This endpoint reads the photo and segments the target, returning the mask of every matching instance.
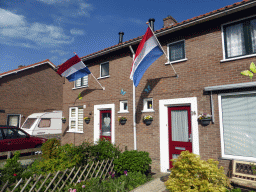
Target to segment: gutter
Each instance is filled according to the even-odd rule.
[[[224,16],[243,10],[247,8],[250,8],[256,5],[256,1],[255,1],[244,4],[238,6],[234,8],[230,8],[230,9],[215,13],[213,15],[205,16],[202,18],[191,21],[184,24],[181,24],[175,27],[172,27],[163,31],[154,34],[158,37],[165,35],[169,33],[177,31],[181,29],[196,25],[197,24],[212,20]],[[115,47],[89,56],[84,56],[86,57],[80,59],[83,61],[86,61],[96,57],[99,56],[118,50],[122,48],[127,47],[131,45],[134,45],[141,41],[141,40],[143,37],[136,40],[134,40],[130,42],[124,43]]]

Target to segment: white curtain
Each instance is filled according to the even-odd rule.
[[[256,157],[256,98],[256,94],[245,94],[247,95],[226,96],[222,96],[222,103],[223,125],[224,147],[224,155],[230,155],[248,157]]]
[[[253,54],[254,53],[256,52],[256,19],[252,20],[250,22],[251,26],[250,24],[251,27],[251,31],[252,43]]]
[[[226,28],[226,32],[227,48],[227,56],[230,57],[242,55],[246,54],[245,53],[244,39],[243,28],[243,24],[241,23],[242,24],[238,24],[230,26]]]
[[[9,116],[9,126],[18,126],[19,118],[19,116]]]
[[[172,141],[179,141],[188,142],[188,115],[186,110],[174,110],[172,111],[171,112],[171,124],[172,132]]]

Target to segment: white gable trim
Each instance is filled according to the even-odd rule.
[[[106,110],[110,109],[111,111],[111,141],[114,145],[115,141],[115,104],[103,104],[101,105],[94,105],[94,143],[99,140],[100,136],[100,110]]]
[[[195,97],[191,97],[189,98],[168,99],[163,100],[159,100],[159,115],[160,135],[160,166],[161,172],[167,172],[167,169],[169,169],[169,150],[168,129],[168,107],[173,106],[177,106],[190,105],[191,109],[191,111],[195,112],[195,114],[191,116],[192,139],[192,152],[195,154],[199,155],[199,136],[198,132],[197,111],[197,98]]]

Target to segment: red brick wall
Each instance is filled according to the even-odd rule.
[[[210,96],[203,93],[204,87],[229,84],[250,82],[250,78],[240,75],[240,72],[248,68],[251,62],[255,62],[256,58],[254,57],[227,62],[220,62],[223,58],[221,28],[222,23],[239,16],[234,15],[231,17],[223,18],[193,27],[160,37],[159,40],[163,46],[164,50],[167,50],[166,44],[180,40],[185,38],[186,61],[172,64],[179,76],[178,78],[174,77],[174,73],[170,65],[165,65],[166,61],[165,56],[161,56],[158,60],[151,65],[144,75],[139,85],[136,89],[137,127],[137,149],[149,152],[152,159],[152,167],[156,169],[160,170],[160,149],[159,126],[159,100],[166,99],[193,97],[197,97],[198,105],[198,114],[205,113],[211,114],[210,101]],[[124,146],[128,146],[128,150],[134,150],[132,118],[132,82],[129,78],[132,61],[132,55],[127,47],[121,51],[117,51],[112,53],[87,62],[90,70],[98,78],[100,74],[100,62],[109,61],[110,70],[110,77],[105,79],[100,79],[99,82],[107,88],[104,92],[91,75],[89,78],[89,87],[75,90],[72,90],[73,84],[66,81],[63,90],[63,106],[64,114],[68,119],[68,108],[74,106],[87,105],[83,113],[87,116],[89,112],[94,110],[94,105],[103,104],[115,104],[116,115],[115,132],[115,142],[124,150]],[[213,94],[214,105],[215,123],[205,127],[199,126],[199,148],[201,158],[205,160],[209,158],[218,159],[221,155],[219,114],[217,94]],[[90,125],[84,124],[84,134],[64,133],[62,143],[74,143],[78,145],[86,139],[93,139],[93,116]],[[127,123],[120,126],[118,122],[119,100],[128,100],[129,114],[121,114],[128,118]],[[153,98],[153,107],[156,112],[148,113],[141,113],[143,102],[143,98]],[[150,126],[146,126],[142,121],[143,115],[153,115],[154,119]],[[227,173],[230,161],[224,160],[220,160],[220,165],[224,166]],[[81,90],[84,95],[83,100],[75,100]],[[148,84],[151,86],[151,92],[147,94],[144,90]],[[124,96],[120,94],[121,89],[127,92]],[[63,131],[68,128],[68,123],[66,123]],[[238,15],[249,14],[249,12]]]
[[[0,113],[0,124],[5,126],[7,119],[7,114],[20,114],[24,116],[21,119],[21,124],[23,123],[27,116],[31,114],[36,112],[40,112],[56,110],[62,110],[62,89],[63,81],[61,77],[48,65],[44,64],[37,67],[25,70],[17,73],[11,74],[0,79],[0,109],[5,110],[5,113]]]

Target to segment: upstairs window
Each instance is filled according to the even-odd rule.
[[[89,75],[85,76],[75,81],[75,88],[86,87],[88,87],[88,76]]]
[[[180,41],[168,44],[169,61],[171,62],[175,61],[179,61],[180,60],[185,59],[185,41],[183,40],[181,41]]]
[[[105,63],[100,64],[100,77],[105,77],[109,76],[109,62],[105,62]]]
[[[256,19],[254,18],[252,19],[247,19],[239,22],[231,23],[233,24],[224,25],[223,29],[224,39],[225,53],[225,57],[226,59],[231,58],[248,55],[253,54],[256,52]]]

